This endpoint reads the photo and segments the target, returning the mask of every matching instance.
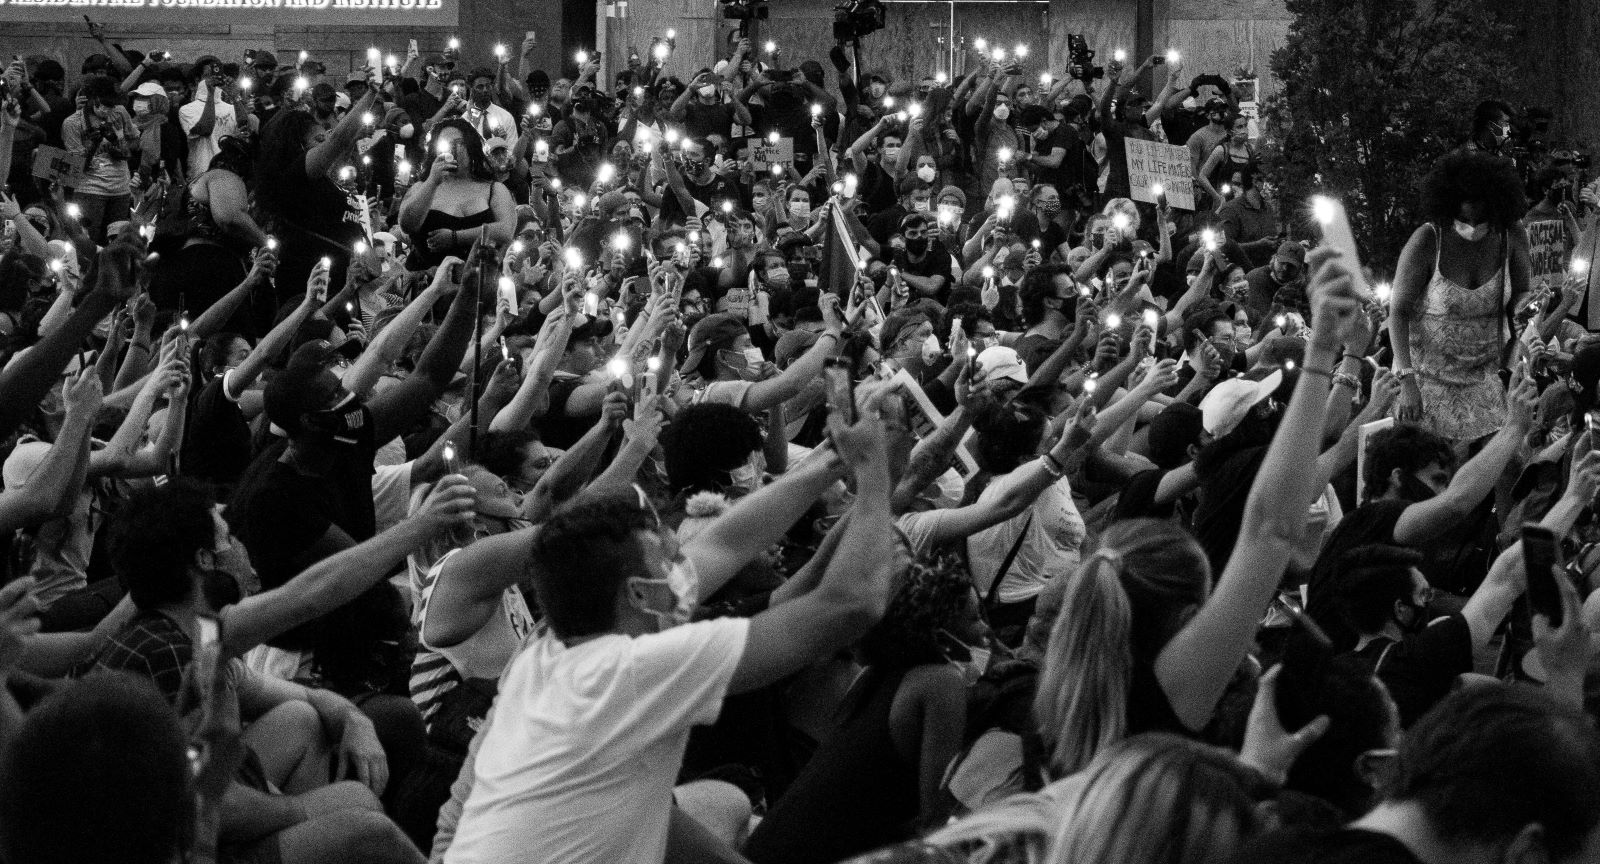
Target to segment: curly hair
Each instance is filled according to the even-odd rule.
[[[941,646],[941,634],[958,629],[970,608],[968,599],[974,596],[970,575],[964,568],[939,566],[919,558],[913,561],[890,602],[882,619],[860,638],[857,646],[867,666],[879,668],[908,668],[918,665],[943,662],[946,656]]]
[[[721,491],[729,484],[728,473],[744,463],[751,454],[763,446],[762,431],[759,424],[746,412],[725,404],[701,403],[684,407],[662,434],[661,443],[670,489],[675,494],[685,491]]]
[[[483,138],[471,124],[462,118],[457,117],[440,123],[434,127],[432,141],[435,146],[445,130],[454,129],[460,134],[468,155],[467,166],[467,173],[471,180],[486,182],[494,180],[494,175],[486,157]],[[426,162],[422,179],[426,180],[434,164],[435,159],[429,158]]]
[[[1479,203],[1483,205],[1485,218],[1497,230],[1508,230],[1524,216],[1528,206],[1521,180],[1512,161],[1480,152],[1462,151],[1447,155],[1438,161],[1423,182],[1419,211],[1428,221],[1441,226],[1448,226],[1457,218],[1463,203]]]
[[[1061,275],[1071,276],[1074,270],[1065,264],[1047,264],[1034,268],[1025,273],[1018,289],[1022,306],[1023,322],[1029,326],[1039,323],[1045,316],[1045,300],[1056,298],[1055,289],[1055,279]],[[1075,319],[1076,309],[1075,303],[1064,303],[1060,310],[1070,322]]]
[[[1372,498],[1382,497],[1387,491],[1391,473],[1397,468],[1405,475],[1410,475],[1434,463],[1448,469],[1455,466],[1455,454],[1447,441],[1431,432],[1416,425],[1402,424],[1378,432],[1369,440],[1364,475],[1360,478],[1366,495]]]

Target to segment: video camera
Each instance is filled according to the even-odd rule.
[[[1073,78],[1080,80],[1086,85],[1097,79],[1105,77],[1105,67],[1092,65],[1097,52],[1088,47],[1086,39],[1083,34],[1071,34],[1068,38],[1068,45],[1070,69]]]
[[[769,16],[768,0],[719,0],[722,10],[723,19],[740,21],[739,32],[742,37],[749,35],[749,21],[754,20],[767,20]]]
[[[846,0],[835,6],[833,30],[833,36],[836,42],[846,42],[857,41],[883,28],[885,24],[886,10],[881,0]]]

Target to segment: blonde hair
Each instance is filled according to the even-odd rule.
[[[1136,663],[1151,664],[1192,608],[1203,602],[1210,589],[1210,570],[1203,551],[1188,532],[1168,521],[1128,520],[1112,525],[1102,536],[1102,547],[1086,559],[1070,579],[1046,648],[1034,704],[1034,716],[1052,776],[1061,777],[1083,769],[1102,750],[1126,736],[1128,703]]]
[[[1108,749],[1085,771],[1085,780],[1058,823],[1045,864],[1209,864],[1230,860],[1242,841],[1257,828],[1250,776],[1231,753],[1172,735],[1156,733],[1136,736]]]

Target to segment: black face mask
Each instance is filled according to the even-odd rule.
[[[927,251],[929,243],[927,237],[913,239],[906,239],[905,243],[907,252],[916,255],[920,255]]]
[[[1425,629],[1428,622],[1427,607],[1415,604],[1409,596],[1401,601],[1411,612],[1409,623],[1402,621],[1399,615],[1394,615],[1392,619],[1404,634],[1415,634]]]
[[[1436,493],[1432,489],[1409,473],[1401,472],[1399,493],[1403,499],[1414,503],[1428,500],[1435,497]]]
[[[358,397],[352,396],[342,404],[334,408],[313,412],[307,415],[303,425],[306,432],[328,443],[346,446],[354,446],[372,438],[371,425],[364,402]]]

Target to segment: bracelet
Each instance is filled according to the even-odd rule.
[[[1315,375],[1327,378],[1330,382],[1334,380],[1335,376],[1334,372],[1330,370],[1317,368],[1309,366],[1305,366],[1301,368],[1303,373]]]
[[[1052,454],[1047,452],[1043,456],[1041,462],[1047,473],[1057,479],[1061,478],[1066,474],[1065,469],[1056,458]]]
[[[1398,380],[1403,382],[1407,379],[1412,377],[1416,374],[1416,370],[1411,368],[1405,368],[1403,369],[1397,368],[1393,370],[1394,377]]]
[[[1333,386],[1337,387],[1341,386],[1356,390],[1360,390],[1360,380],[1356,376],[1346,373],[1341,372],[1333,374],[1332,379]]]

